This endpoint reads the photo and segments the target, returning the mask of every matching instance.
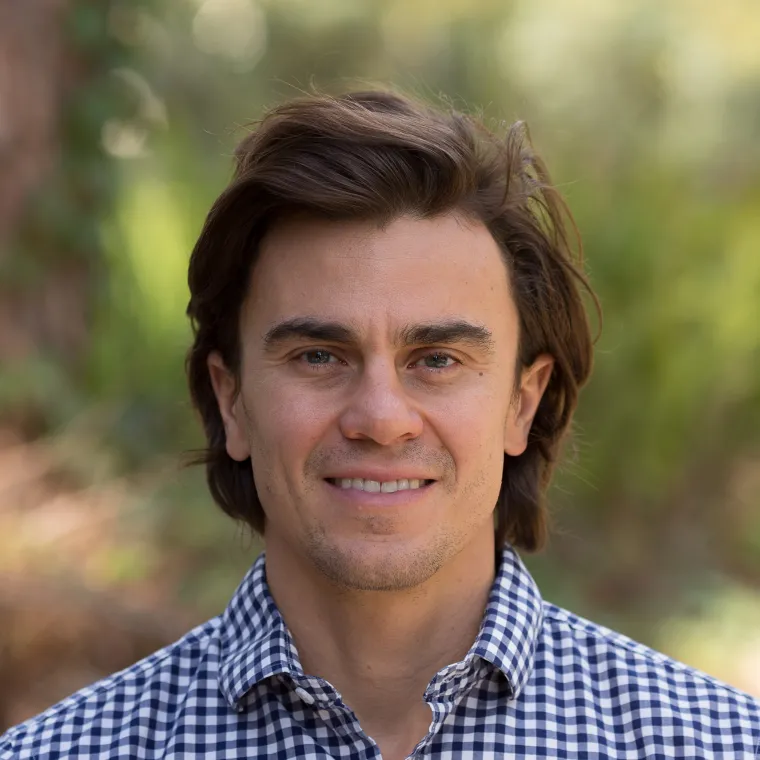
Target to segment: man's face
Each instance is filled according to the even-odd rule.
[[[263,242],[240,319],[242,356],[239,392],[216,354],[208,362],[225,424],[228,454],[241,461],[250,456],[258,495],[266,513],[266,551],[285,553],[296,563],[313,567],[344,587],[359,589],[400,589],[419,585],[466,549],[493,554],[493,509],[500,490],[504,453],[522,453],[532,418],[551,369],[551,359],[542,357],[514,388],[518,335],[518,319],[501,253],[485,227],[452,214],[428,220],[400,217],[381,229],[375,223],[290,219],[271,230]]]

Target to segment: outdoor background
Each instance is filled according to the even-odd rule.
[[[259,547],[212,505],[201,471],[182,469],[180,454],[201,444],[198,425],[188,404],[182,364],[188,343],[186,263],[205,214],[229,176],[232,146],[263,109],[314,85],[334,90],[361,81],[387,83],[483,113],[490,124],[524,118],[576,217],[585,242],[588,268],[606,314],[593,380],[582,397],[575,433],[575,456],[562,467],[550,497],[557,530],[547,551],[529,561],[546,597],[760,696],[760,2],[753,0],[239,0],[0,0],[0,729],[31,715],[102,675],[126,666],[221,610]]]

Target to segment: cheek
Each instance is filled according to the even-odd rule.
[[[309,453],[324,435],[332,417],[331,412],[324,403],[317,403],[307,394],[295,389],[284,390],[282,384],[261,382],[250,393],[249,433],[253,449],[256,453],[254,465],[260,460],[266,462],[268,471],[283,470],[292,470],[294,465],[305,460]]]
[[[488,481],[493,477],[500,478],[503,465],[504,447],[504,432],[508,406],[504,392],[499,393],[485,387],[481,392],[471,394],[464,404],[462,397],[441,405],[436,410],[436,433],[454,458],[459,478],[464,478],[471,481],[477,478]]]
[[[327,423],[325,419],[324,406],[310,402],[303,393],[285,392],[280,384],[273,383],[269,385],[262,382],[247,392],[248,430],[254,483],[268,522],[283,527],[289,525],[294,518],[288,505],[293,503],[293,498],[300,491],[306,460],[323,436]]]

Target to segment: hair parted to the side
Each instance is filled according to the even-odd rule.
[[[450,109],[436,109],[397,94],[379,90],[333,96],[303,96],[272,109],[237,148],[234,178],[212,206],[191,256],[189,268],[190,301],[187,309],[195,339],[186,359],[191,398],[200,414],[209,446],[196,461],[205,463],[210,492],[225,512],[264,533],[264,513],[256,492],[250,461],[238,462],[227,456],[225,432],[207,366],[208,354],[217,350],[230,370],[239,373],[241,355],[238,319],[261,240],[275,220],[300,212],[336,220],[374,220],[383,223],[405,214],[427,219],[454,210],[486,225],[503,251],[520,320],[518,376],[540,353],[552,354],[556,363],[532,424],[526,451],[518,457],[505,456],[502,485],[496,509],[496,547],[506,542],[530,552],[543,546],[547,532],[545,495],[563,436],[568,429],[580,389],[591,371],[593,343],[582,298],[584,289],[599,307],[582,270],[582,252],[575,225],[559,193],[553,188],[544,164],[532,149],[523,124],[513,124],[500,138],[471,117]]]

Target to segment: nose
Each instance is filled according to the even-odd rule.
[[[340,418],[340,430],[346,438],[357,440],[371,440],[381,445],[388,445],[413,439],[422,433],[422,419],[419,413],[414,407],[393,363],[379,360],[370,364],[366,364],[353,393]]]

